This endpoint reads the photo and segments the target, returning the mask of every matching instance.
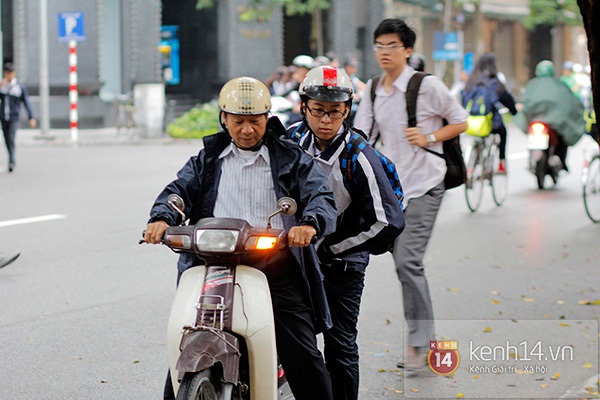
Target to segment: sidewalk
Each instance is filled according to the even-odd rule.
[[[129,145],[162,144],[177,143],[178,139],[173,138],[164,133],[159,136],[148,137],[140,134],[136,128],[129,129],[122,129],[118,135],[116,127],[106,127],[108,128],[86,129],[78,129],[76,140],[74,142],[70,129],[51,129],[48,135],[42,135],[40,129],[19,129],[16,134],[16,146],[80,146],[103,145]]]

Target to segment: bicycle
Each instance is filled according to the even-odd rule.
[[[597,151],[591,158],[585,160],[581,178],[582,184],[583,200],[586,213],[593,223],[600,223],[600,155]]]
[[[496,168],[499,164],[499,135],[494,134],[483,137],[474,137],[472,143],[468,145],[465,151],[465,164],[467,168],[467,181],[465,187],[465,195],[467,205],[471,212],[476,212],[480,205],[483,195],[484,182],[488,181],[490,185],[494,202],[497,206],[501,206],[507,197],[508,187],[508,178],[506,173],[498,173]]]
[[[128,132],[133,136],[132,128],[136,127],[135,121],[133,115],[135,111],[135,107],[132,101],[132,94],[130,91],[129,93],[116,95],[115,105],[117,110],[116,115],[116,135],[118,138],[121,134],[122,127],[126,127]]]

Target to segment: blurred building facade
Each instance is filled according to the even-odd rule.
[[[116,108],[114,102],[120,95],[132,92],[136,84],[163,83],[169,99],[188,108],[194,104],[214,98],[223,82],[234,76],[249,75],[265,80],[279,65],[288,65],[297,54],[316,56],[334,52],[341,60],[349,53],[354,53],[359,61],[359,75],[365,80],[380,72],[372,53],[373,31],[384,17],[398,17],[406,20],[418,33],[415,50],[428,58],[428,72],[433,72],[434,33],[445,29],[463,32],[465,52],[480,54],[486,50],[496,53],[500,70],[506,75],[513,90],[519,90],[531,76],[536,62],[542,59],[551,59],[559,64],[568,59],[586,64],[588,59],[583,28],[541,27],[531,32],[524,28],[521,21],[529,13],[528,0],[481,0],[480,7],[453,7],[444,25],[444,5],[454,3],[450,0],[330,0],[330,8],[315,15],[286,16],[282,10],[273,10],[270,14],[249,16],[247,8],[248,0],[220,0],[210,9],[196,10],[196,0],[14,0],[0,2],[3,61],[11,61],[15,64],[19,78],[25,83],[37,109],[40,78],[40,48],[44,32],[40,32],[40,3],[47,2],[49,70],[51,126],[56,128],[68,126],[68,45],[58,40],[57,18],[60,13],[78,11],[85,15],[86,39],[78,44],[79,101],[80,127],[114,126]],[[177,32],[178,80],[173,85],[165,73],[165,46],[160,46],[162,26],[175,27],[169,32]]]

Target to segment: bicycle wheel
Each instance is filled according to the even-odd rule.
[[[480,143],[476,143],[468,146],[465,152],[465,162],[467,169],[467,181],[465,187],[465,195],[468,208],[473,212],[477,211],[481,203],[484,183],[484,170],[482,144]]]
[[[600,155],[595,155],[590,161],[589,165],[584,171],[582,178],[583,182],[583,199],[586,212],[589,218],[595,223],[600,223]]]
[[[501,206],[507,197],[508,189],[508,181],[507,172],[499,173],[497,170],[500,160],[498,144],[494,143],[489,147],[488,160],[490,164],[490,184],[492,192],[493,201],[497,206]]]

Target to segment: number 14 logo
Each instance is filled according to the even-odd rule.
[[[427,358],[428,364],[431,370],[436,373],[442,375],[448,375],[452,373],[457,369],[460,362],[460,356],[458,350],[457,341],[432,341],[430,344],[430,349]]]

